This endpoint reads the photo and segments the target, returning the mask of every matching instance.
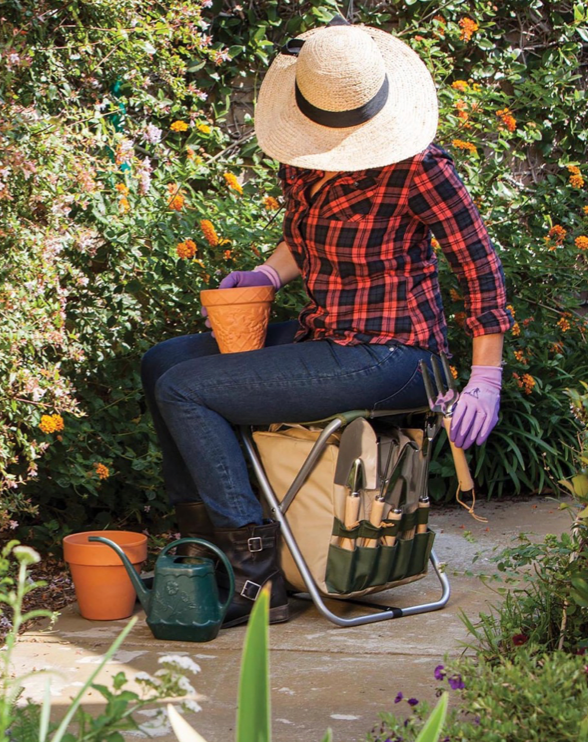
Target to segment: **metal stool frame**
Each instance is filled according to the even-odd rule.
[[[298,546],[287,519],[287,510],[316,464],[332,434],[358,417],[369,419],[404,416],[411,414],[426,414],[429,421],[426,426],[426,433],[428,444],[426,455],[427,466],[431,455],[431,443],[441,426],[440,415],[432,415],[428,407],[411,410],[383,411],[355,410],[343,413],[327,420],[316,421],[308,424],[326,424],[283,499],[279,501],[268,479],[256,449],[250,426],[240,426],[240,431],[246,452],[252,466],[263,496],[269,506],[272,517],[280,523],[283,537],[308,590],[309,597],[323,616],[340,627],[350,627],[408,616],[442,609],[448,602],[450,595],[449,581],[432,549],[430,556],[430,561],[443,591],[438,601],[421,603],[404,608],[382,605],[360,599],[347,599],[343,596],[326,600],[340,600],[345,603],[351,603],[370,608],[377,608],[377,612],[348,618],[337,615],[326,606],[325,597],[320,591]]]

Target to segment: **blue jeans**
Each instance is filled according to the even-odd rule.
[[[202,500],[216,528],[238,528],[251,523],[262,524],[262,510],[249,481],[247,466],[235,427],[241,424],[262,425],[278,422],[299,422],[321,419],[351,409],[407,409],[427,404],[419,362],[422,358],[430,365],[431,352],[400,344],[343,346],[328,340],[293,343],[298,321],[269,325],[265,348],[255,351],[221,355],[215,340],[207,333],[174,338],[158,344],[146,353],[142,362],[142,378],[148,404],[163,453],[163,472],[167,493],[172,504]]]

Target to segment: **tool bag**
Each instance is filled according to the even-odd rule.
[[[331,436],[320,458],[288,508],[285,515],[299,549],[321,593],[330,597],[357,597],[417,580],[426,575],[435,533],[427,529],[423,534],[415,532],[420,523],[422,531],[425,527],[429,509],[418,508],[419,488],[426,487],[426,461],[422,454],[423,430],[393,428],[380,435],[380,451],[390,452],[392,469],[398,463],[397,481],[407,489],[401,520],[393,522],[385,518],[377,529],[369,521],[371,506],[379,490],[380,471],[376,471],[376,462],[385,456],[377,456],[375,434],[366,487],[361,490],[360,520],[350,529],[344,525],[345,501],[349,494],[347,488],[334,482],[341,433]],[[272,425],[268,431],[254,431],[253,437],[264,470],[278,500],[282,500],[313,447],[322,429],[299,425]],[[282,541],[281,565],[286,581],[292,589],[305,593],[307,589],[288,546]],[[383,535],[397,537],[394,546],[382,545]],[[351,538],[353,549],[343,548],[340,543]],[[402,452],[409,443],[414,454],[402,456]]]

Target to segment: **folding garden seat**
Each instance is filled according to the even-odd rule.
[[[282,531],[281,567],[291,591],[311,598],[320,612],[333,623],[345,627],[391,619],[440,609],[446,605],[450,595],[449,582],[432,549],[435,536],[429,525],[428,469],[434,441],[442,425],[442,415],[427,408],[395,411],[352,410],[324,420],[308,423],[271,425],[268,430],[241,426],[243,442],[269,516],[280,522]],[[438,600],[399,608],[368,601],[365,596],[422,579],[428,574],[429,562],[440,584],[441,595]],[[342,618],[324,603],[331,598],[358,604],[372,612]]]

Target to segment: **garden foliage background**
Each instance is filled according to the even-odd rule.
[[[268,256],[280,235],[281,199],[275,177],[277,164],[261,157],[251,130],[252,101],[277,44],[348,9],[332,0],[235,2],[231,0],[116,0],[0,0],[0,528],[32,541],[56,545],[65,531],[122,524],[158,529],[164,527],[168,510],[161,482],[159,453],[140,389],[139,365],[142,352],[163,339],[204,329],[198,299],[201,288],[214,287],[232,269],[250,269]],[[452,153],[501,254],[517,324],[507,342],[501,422],[487,444],[471,454],[479,489],[490,497],[543,490],[574,473],[581,422],[572,412],[566,389],[580,390],[587,377],[586,325],[581,304],[586,295],[588,244],[588,198],[586,188],[588,13],[585,3],[530,0],[422,2],[356,2],[352,19],[395,32],[423,56],[437,82],[442,110],[438,141]],[[462,332],[463,306],[458,287],[441,256],[441,275],[456,372],[463,385],[469,372],[469,341]],[[446,449],[438,451],[432,470],[432,493],[438,501],[454,495],[453,468]],[[305,300],[300,283],[279,292],[274,318],[290,318]]]

